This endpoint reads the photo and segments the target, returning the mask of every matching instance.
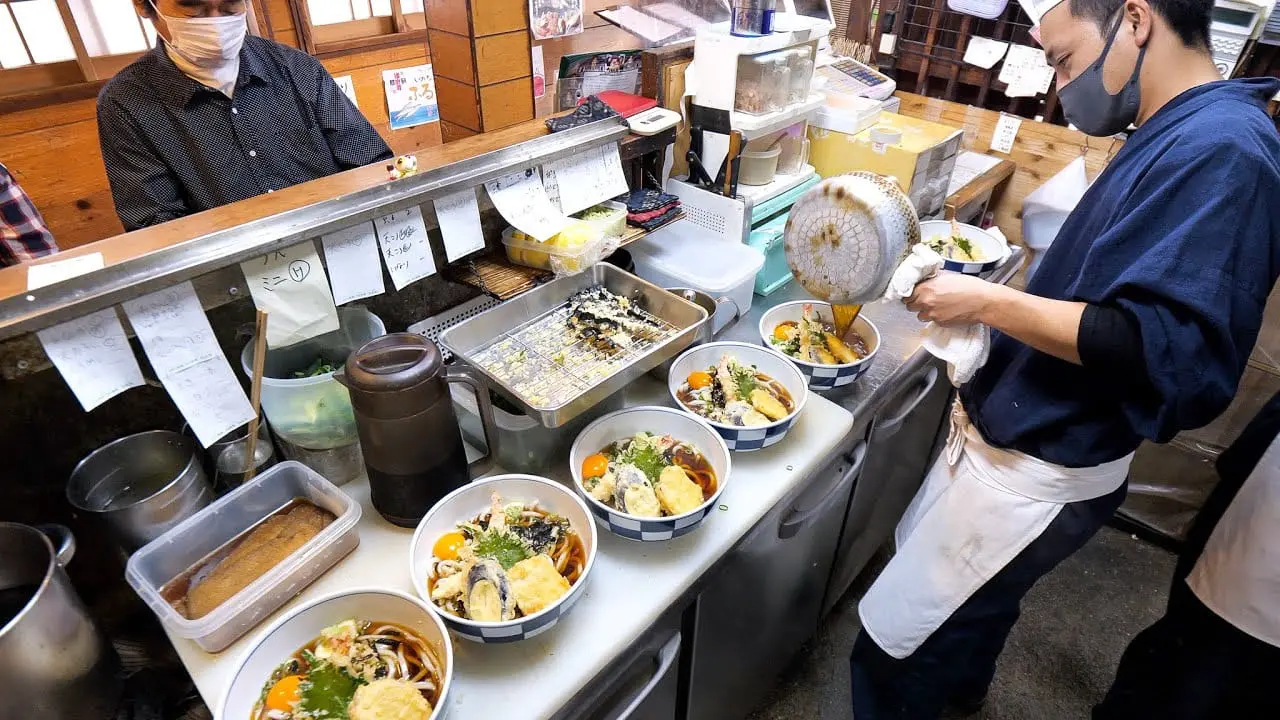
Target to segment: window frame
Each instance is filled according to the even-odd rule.
[[[377,16],[324,25],[312,24],[308,0],[287,0],[294,19],[295,30],[301,47],[305,52],[322,59],[370,49],[379,49],[419,43],[426,45],[427,39],[425,4],[423,12],[404,13],[401,0],[389,0],[392,12],[391,17]]]

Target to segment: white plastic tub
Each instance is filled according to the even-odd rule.
[[[756,186],[766,185],[773,181],[776,174],[782,149],[779,144],[770,149],[755,151],[746,151],[741,154],[739,173],[739,183]]]
[[[220,652],[262,621],[358,546],[359,539],[356,527],[361,514],[360,506],[323,477],[298,462],[285,461],[269,469],[136,551],[126,565],[126,580],[172,634],[193,641],[207,652]],[[332,513],[336,519],[296,551],[206,615],[196,619],[185,618],[160,593],[162,587],[191,569],[298,497]]]
[[[714,298],[728,297],[736,305],[741,316],[746,316],[752,304],[755,276],[764,265],[764,256],[758,250],[744,244],[699,236],[685,235],[675,231],[678,224],[666,232],[658,232],[628,246],[636,266],[636,275],[662,287],[683,287],[702,291]],[[711,321],[712,332],[716,332],[731,320],[734,310],[726,303],[720,305]]]

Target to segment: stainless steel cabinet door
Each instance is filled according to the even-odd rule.
[[[610,674],[599,688],[589,688],[573,700],[568,708],[556,717],[577,720],[675,720],[679,696],[678,690],[681,642],[682,636],[678,629],[652,631],[628,652],[635,656],[632,661]]]
[[[815,633],[845,509],[867,448],[860,439],[854,449],[817,474],[803,490],[767,514],[733,552],[696,601],[691,661],[687,720],[725,720],[747,716],[805,641]]]
[[[900,391],[886,403],[873,419],[869,435],[866,464],[853,491],[823,609],[824,615],[836,604],[881,545],[888,539],[922,483],[940,424],[944,422],[953,389],[940,362],[934,360],[902,384]]]

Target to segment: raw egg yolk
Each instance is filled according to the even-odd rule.
[[[433,547],[433,555],[442,560],[456,560],[460,549],[465,543],[465,536],[460,532],[449,532],[442,535],[436,542]]]
[[[712,382],[712,378],[710,374],[704,371],[695,371],[690,374],[687,379],[689,386],[693,389],[700,389],[709,386]]]
[[[269,710],[274,710],[284,712],[291,712],[298,701],[300,696],[300,686],[304,677],[300,675],[288,675],[276,682],[268,692],[265,702],[265,707]]]
[[[608,458],[602,454],[594,454],[589,456],[583,461],[582,474],[584,478],[590,478],[602,476],[608,471]]]

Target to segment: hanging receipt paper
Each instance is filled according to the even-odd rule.
[[[537,168],[531,168],[485,182],[485,187],[495,208],[514,227],[539,241],[544,241],[560,232],[570,221],[552,202],[543,186],[541,177]]]
[[[309,240],[240,264],[256,307],[268,313],[267,344],[273,348],[294,344],[338,329],[339,324],[327,277],[313,242]]]

